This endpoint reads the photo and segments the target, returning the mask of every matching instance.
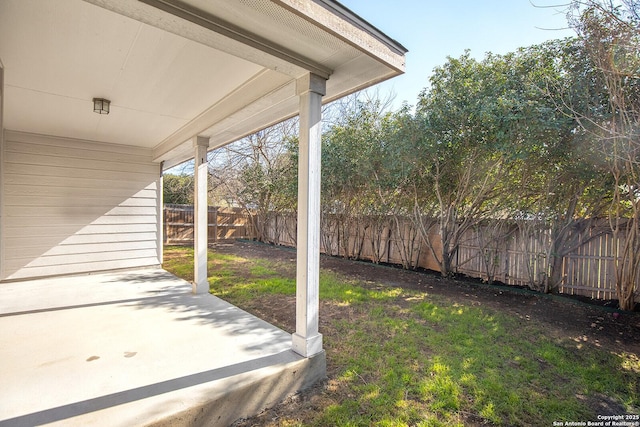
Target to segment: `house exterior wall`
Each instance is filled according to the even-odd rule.
[[[2,268],[5,250],[4,252],[3,211],[3,202],[4,196],[2,188],[3,188],[3,174],[4,166],[3,161],[4,157],[3,153],[4,141],[4,126],[3,122],[4,112],[4,66],[0,57],[0,279],[2,276]]]
[[[1,160],[2,181],[4,246],[0,268],[0,280],[9,280],[154,265],[161,263],[161,192],[160,165],[151,161],[151,150],[121,145],[107,144],[9,131],[5,131]]]

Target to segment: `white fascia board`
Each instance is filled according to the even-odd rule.
[[[276,3],[348,43],[359,50],[392,68],[399,74],[404,73],[405,67],[405,55],[408,51],[404,46],[389,37],[347,8],[333,0],[272,0]]]

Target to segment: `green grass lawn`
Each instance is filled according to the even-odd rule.
[[[620,413],[638,414],[640,392],[640,361],[636,354],[618,353],[568,339],[553,339],[538,325],[483,307],[464,305],[437,295],[398,288],[377,287],[322,270],[320,284],[324,338],[330,378],[317,401],[310,408],[300,407],[289,417],[281,417],[272,425],[407,426],[450,426],[461,425],[550,426],[559,421],[597,421],[598,405],[604,402]],[[209,252],[211,293],[249,311],[257,305],[269,307],[269,301],[295,295],[293,264],[263,259],[251,259]],[[169,247],[165,249],[165,268],[186,280],[192,280],[192,249]],[[291,325],[277,325],[285,329]]]

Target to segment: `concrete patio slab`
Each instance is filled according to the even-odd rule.
[[[254,414],[300,389],[307,387],[325,376],[324,353],[308,360],[291,351],[291,335],[211,295],[192,295],[190,284],[161,269],[140,270],[0,284],[0,426],[62,425],[67,426],[212,425],[227,425],[237,419]]]

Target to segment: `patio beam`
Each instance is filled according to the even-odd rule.
[[[209,145],[209,138],[200,136],[193,137],[193,144],[195,151],[194,180],[194,280],[192,284],[192,293],[197,294],[204,294],[209,292],[207,265],[208,233],[208,189],[207,185],[208,177],[208,171],[207,152]]]
[[[305,357],[310,357],[322,352],[322,336],[319,332],[319,253],[321,166],[321,118],[322,98],[326,92],[326,79],[310,73],[297,80],[297,93],[300,99],[298,185],[297,259],[296,298],[296,332],[292,337],[292,347],[295,352]]]

